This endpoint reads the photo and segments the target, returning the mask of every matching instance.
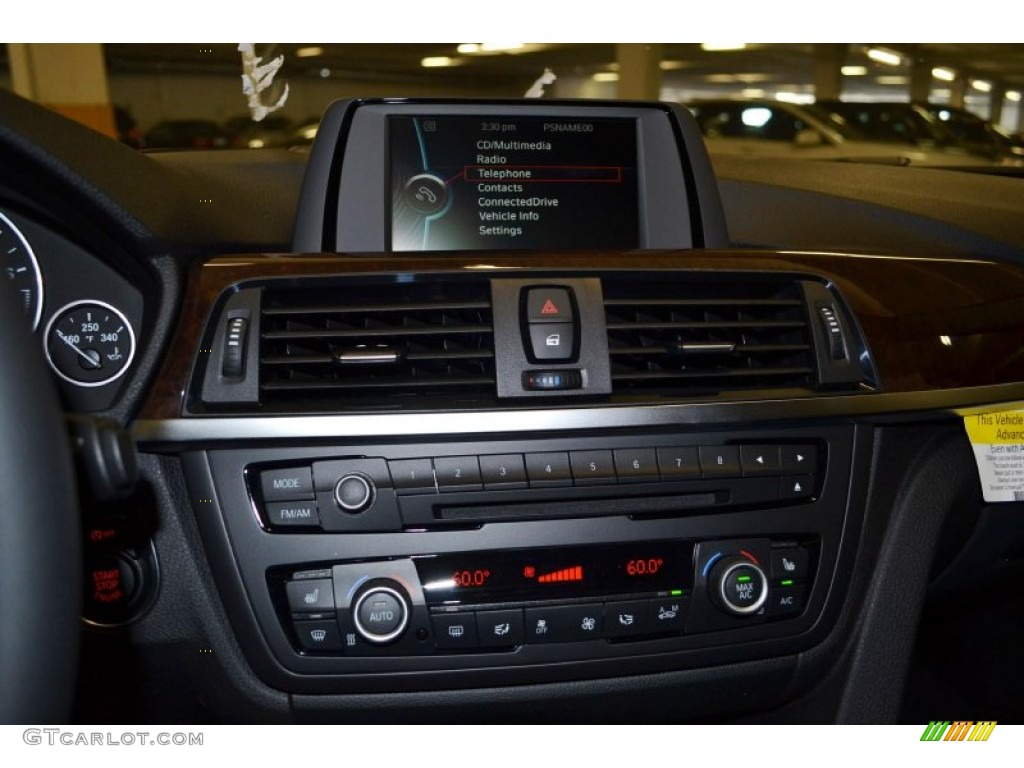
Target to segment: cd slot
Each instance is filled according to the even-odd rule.
[[[700,508],[712,507],[730,503],[730,493],[727,489],[711,492],[649,497],[599,499],[471,506],[442,506],[435,512],[441,520],[486,522],[532,518],[557,518],[590,516],[670,514]]]

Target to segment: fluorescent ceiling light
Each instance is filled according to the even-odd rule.
[[[775,92],[775,100],[780,101],[798,104],[811,104],[814,100],[813,95],[787,91]]]
[[[942,67],[936,67],[932,69],[931,73],[934,78],[942,81],[951,82],[955,80],[956,74],[953,70]]]
[[[891,66],[899,66],[903,61],[902,57],[897,53],[883,49],[877,48],[869,48],[866,53],[869,58],[877,62]]]
[[[982,92],[987,93],[992,90],[992,85],[989,81],[979,80],[976,79],[971,81],[971,86],[975,89]]]
[[[689,67],[690,65],[688,62],[676,60],[664,60],[659,63],[659,68],[664,71],[681,70]]]
[[[617,72],[599,72],[592,75],[592,80],[596,82],[616,82],[621,78]]]
[[[299,58],[305,58],[321,56],[324,52],[322,47],[316,46],[312,46],[308,47],[297,48],[295,55]]]
[[[905,76],[895,75],[885,75],[879,76],[874,80],[879,84],[884,85],[905,85],[909,83],[909,78]]]
[[[1020,102],[1022,97],[1021,92],[1019,91],[1007,91],[1005,94],[1005,98],[1010,101],[1015,102]]]
[[[421,66],[426,68],[445,67],[454,66],[460,63],[460,60],[445,56],[434,56],[421,59]]]
[[[523,48],[525,44],[520,42],[514,42],[512,43],[481,43],[480,48],[481,52],[506,52],[518,50]]]
[[[747,44],[745,43],[702,43],[701,48],[706,51],[717,51],[740,50],[745,49]]]
[[[746,88],[741,91],[741,96],[744,98],[763,98],[765,95],[765,91],[760,88]]]
[[[474,54],[479,53],[481,49],[480,44],[476,43],[466,43],[457,45],[457,52],[461,54]]]
[[[849,65],[841,67],[841,73],[845,76],[862,76],[866,75],[868,71],[867,67],[859,65]]]

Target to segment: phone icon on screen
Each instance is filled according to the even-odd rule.
[[[420,186],[415,195],[416,199],[422,202],[426,202],[432,205],[436,203],[438,199],[437,195],[431,190],[425,186]]]

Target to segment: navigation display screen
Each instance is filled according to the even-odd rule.
[[[431,116],[390,116],[388,123],[391,179],[390,251],[639,248],[639,217],[636,121],[629,118],[599,118]]]

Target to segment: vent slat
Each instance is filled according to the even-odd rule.
[[[670,372],[666,371],[657,371],[637,372],[625,374],[613,374],[612,381],[643,381],[666,380],[682,380],[716,378],[722,379],[767,376],[800,376],[812,373],[814,369],[803,367],[792,368],[734,369],[721,369],[701,371]]]
[[[771,279],[746,278],[737,282],[700,281],[624,281],[605,284],[605,310],[613,389],[616,394],[649,395],[660,399],[710,394],[718,390],[812,388],[815,383],[816,367],[802,294],[799,284]]]
[[[624,322],[610,322],[606,325],[609,331],[661,330],[703,330],[753,328],[782,329],[802,328],[806,325],[802,322],[780,321],[763,321],[752,320],[748,321],[708,322],[663,322],[638,322],[634,323]]]
[[[493,400],[496,390],[492,315],[488,282],[376,283],[369,282],[316,289],[266,289],[261,319],[260,391],[263,405],[334,410],[388,408],[408,395],[417,406],[432,407],[431,398],[437,398],[437,405],[454,401],[464,405]]]
[[[449,335],[464,334],[491,334],[491,327],[480,325],[452,326],[438,325],[434,326],[370,328],[344,330],[266,331],[261,334],[264,339],[273,340],[332,339],[337,338],[390,337],[429,336],[441,334]]]
[[[485,301],[453,302],[403,303],[374,305],[364,304],[345,305],[333,304],[324,306],[278,307],[267,308],[262,312],[266,316],[285,317],[295,315],[357,314],[393,312],[407,314],[413,312],[419,312],[469,310],[490,310],[490,303]]]

